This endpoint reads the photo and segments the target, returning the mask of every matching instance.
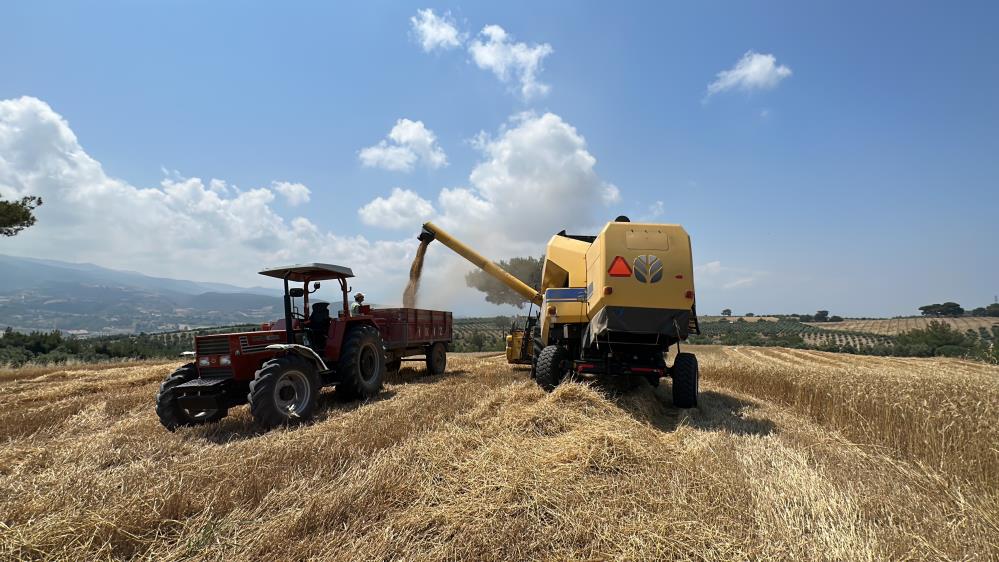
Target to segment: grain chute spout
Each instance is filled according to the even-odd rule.
[[[424,226],[417,238],[420,242],[427,243],[432,242],[436,236],[433,232],[429,230]]]
[[[424,245],[436,239],[458,254],[498,280],[531,302],[541,306],[543,298],[542,294],[529,286],[453,237],[432,223],[426,222],[418,238]]]

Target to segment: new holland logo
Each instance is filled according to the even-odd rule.
[[[634,260],[634,276],[639,282],[646,283],[657,283],[662,279],[663,273],[663,265],[660,259],[653,255],[641,255]]]

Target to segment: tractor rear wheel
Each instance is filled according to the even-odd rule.
[[[447,350],[445,344],[441,342],[436,342],[426,350],[426,356],[427,375],[439,375],[444,373],[446,369],[447,357]]]
[[[566,371],[566,353],[564,349],[557,345],[549,345],[542,349],[538,356],[534,371],[534,377],[541,388],[548,392],[553,391],[562,381],[565,377]]]
[[[194,426],[219,421],[227,415],[227,409],[199,410],[188,410],[180,407],[177,401],[177,394],[174,387],[197,378],[197,370],[192,362],[179,368],[166,378],[161,385],[156,397],[156,411],[161,423],[167,430],[174,431],[179,427]]]
[[[337,369],[340,380],[336,388],[337,393],[346,398],[369,398],[378,394],[382,386],[382,381],[386,371],[386,366],[383,342],[377,329],[369,325],[358,325],[350,330],[344,340]]]
[[[697,406],[699,371],[696,356],[691,353],[680,353],[676,356],[671,370],[672,382],[672,392],[674,405],[679,408],[692,408]]]
[[[248,397],[251,413],[257,423],[266,428],[294,424],[311,418],[314,414],[321,389],[321,382],[314,366],[303,358],[295,355],[289,355],[271,359],[265,362],[256,373],[255,378],[250,384]]]

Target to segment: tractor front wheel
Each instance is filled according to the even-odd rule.
[[[313,365],[301,357],[290,355],[269,360],[256,372],[255,379],[250,383],[248,397],[251,413],[257,423],[266,428],[293,424],[310,419],[314,415],[321,388],[319,377]]]
[[[541,388],[548,392],[553,391],[562,381],[565,377],[566,371],[566,353],[564,349],[557,345],[550,345],[543,348],[538,356],[534,372],[534,377]]]
[[[227,409],[199,410],[187,410],[178,405],[175,387],[197,378],[197,370],[192,362],[179,368],[166,378],[161,385],[156,397],[156,412],[161,423],[167,430],[174,431],[179,427],[194,426],[219,421],[227,415]]]
[[[692,408],[697,407],[699,370],[696,356],[691,353],[680,353],[676,356],[671,370],[672,382],[672,392],[674,405],[679,408]]]
[[[344,340],[337,369],[340,380],[336,388],[337,393],[346,398],[371,398],[380,392],[386,369],[384,346],[378,330],[371,325],[358,325],[350,330]]]

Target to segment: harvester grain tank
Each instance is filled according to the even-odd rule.
[[[679,225],[630,222],[625,216],[605,225],[596,236],[570,235],[563,231],[551,237],[546,249],[540,291],[528,286],[432,223],[425,223],[419,239],[424,242],[437,240],[540,307],[540,334],[525,330],[525,336],[531,340],[524,352],[531,355],[532,375],[543,389],[551,390],[567,377],[581,375],[646,377],[653,385],[663,376],[671,376],[674,402],[678,407],[695,407],[697,402],[698,370],[696,358],[692,353],[678,353],[672,365],[666,365],[665,353],[690,335],[699,333],[695,302],[692,255],[689,234]],[[507,357],[513,362],[523,362],[524,355],[511,350]]]

